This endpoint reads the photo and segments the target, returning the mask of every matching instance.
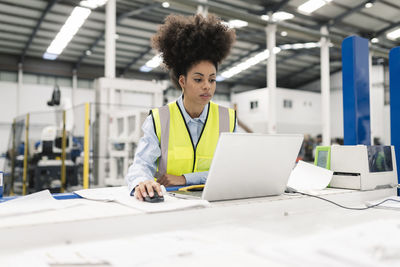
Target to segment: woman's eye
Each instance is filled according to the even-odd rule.
[[[201,79],[194,79],[196,83],[197,82],[201,82]]]
[[[211,83],[213,83],[217,80],[213,79],[210,79],[209,82]]]

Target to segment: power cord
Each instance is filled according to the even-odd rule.
[[[337,206],[345,209],[354,210],[365,210],[376,207],[386,202],[391,201],[396,202],[400,202],[400,200],[392,199],[386,199],[376,204],[363,208],[361,208],[347,207],[325,198],[318,196],[301,192],[294,189],[288,187],[286,191],[284,192],[291,193],[296,193],[298,194],[316,198],[322,200],[326,201]]]

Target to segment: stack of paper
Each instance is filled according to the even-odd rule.
[[[17,215],[44,211],[60,209],[68,207],[78,205],[75,203],[59,201],[53,198],[48,190],[44,190],[39,192],[28,195],[10,200],[6,202],[0,204],[0,217],[5,216]]]
[[[135,197],[131,196],[127,186],[122,187],[116,187],[100,188],[90,189],[75,191],[75,193],[86,199],[92,200],[103,201],[113,201],[132,208],[140,210],[146,212],[159,212],[166,211],[179,210],[196,207],[207,207],[210,205],[208,201],[204,200],[200,200],[179,199],[168,195],[164,192],[164,202],[154,203],[145,202],[137,200]]]

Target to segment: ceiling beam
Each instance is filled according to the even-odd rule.
[[[374,36],[377,37],[383,34],[387,31],[393,28],[400,26],[400,21],[398,22],[396,22],[389,25],[378,31],[374,33]]]
[[[278,11],[284,7],[290,0],[282,0],[282,1],[278,3],[273,7],[272,12],[274,13]]]
[[[37,33],[45,17],[54,5],[59,0],[53,0],[49,1],[46,7],[42,13],[38,21],[29,38],[27,43],[26,43],[21,55],[20,58],[19,62],[22,63],[24,62],[25,56]]]
[[[308,79],[302,82],[297,85],[297,88],[299,88],[313,82],[320,80],[320,76],[319,75],[313,78],[309,79]],[[338,67],[338,68],[333,69],[330,71],[330,75],[332,75],[342,70],[342,67]]]
[[[150,47],[145,50],[147,51],[142,52],[139,56],[135,58],[123,68],[119,74],[121,76],[125,74],[130,68],[133,65],[138,61],[144,57],[144,56],[150,52],[152,48]]]
[[[328,24],[328,26],[332,27],[333,26],[344,19],[346,17],[364,8],[366,3],[373,3],[377,1],[375,0],[368,0],[364,1],[360,4],[354,7],[349,9],[343,13],[329,21]]]
[[[121,21],[129,17],[135,16],[140,14],[143,12],[145,12],[157,7],[160,6],[160,3],[153,3],[140,8],[122,14],[117,17],[116,24],[120,26]],[[82,55],[79,58],[75,65],[75,67],[77,70],[82,62],[86,57],[87,56],[86,51],[93,51],[93,50],[104,37],[105,35],[105,31],[102,31],[102,32],[89,47],[87,50],[83,51]]]

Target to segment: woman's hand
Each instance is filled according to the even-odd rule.
[[[157,182],[162,185],[167,186],[172,186],[185,185],[186,183],[186,179],[183,175],[181,176],[177,176],[168,174],[164,174],[164,175],[157,179]]]
[[[151,197],[155,196],[154,195],[154,191],[157,191],[158,195],[161,196],[163,195],[162,192],[161,188],[159,183],[154,181],[155,180],[146,180],[148,181],[140,182],[135,188],[134,196],[139,200],[143,201],[146,196],[148,195]]]

